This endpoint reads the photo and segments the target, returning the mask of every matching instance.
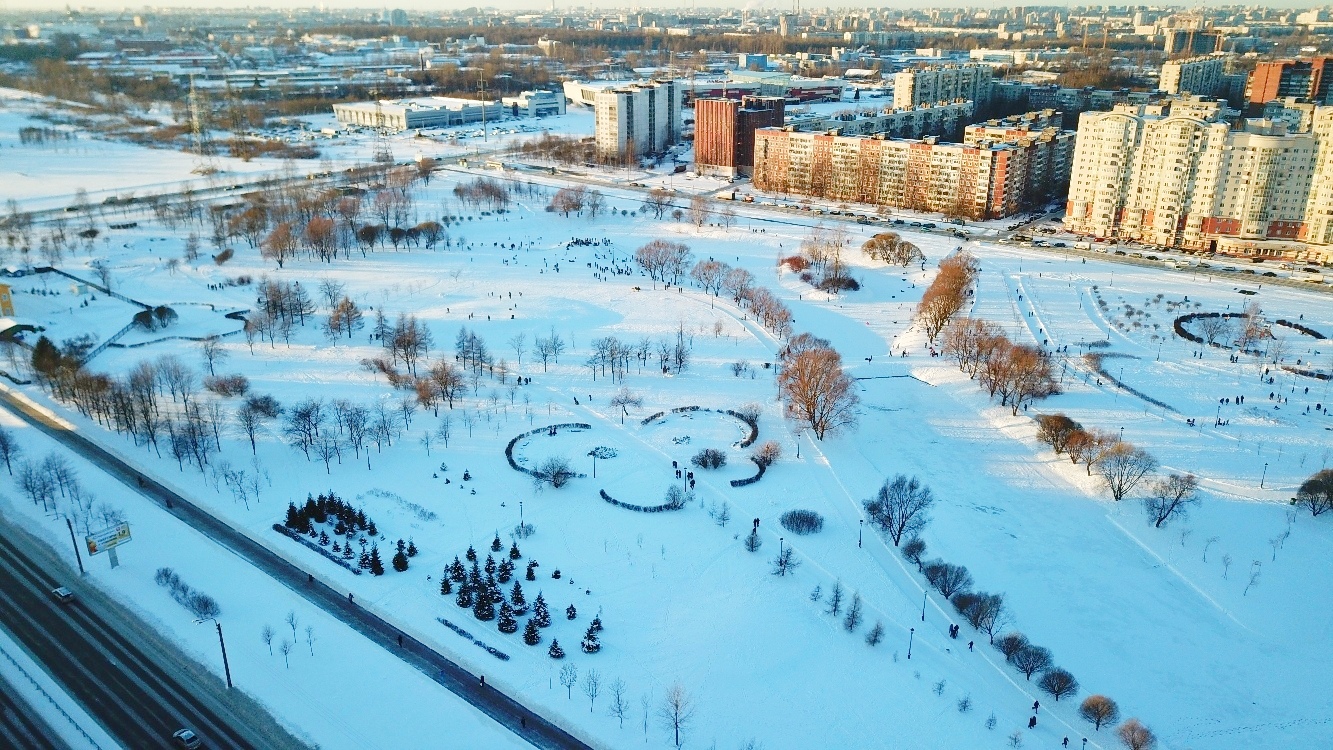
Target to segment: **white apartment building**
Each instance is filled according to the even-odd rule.
[[[638,157],[659,154],[680,140],[682,88],[676,80],[636,84],[599,91],[595,96],[595,140],[597,152],[602,158],[630,160]]]
[[[1169,94],[1190,94],[1206,96],[1220,96],[1225,85],[1226,61],[1225,55],[1206,55],[1164,62],[1161,69],[1158,89]]]
[[[1318,107],[1313,132],[1289,133],[1283,124],[1252,119],[1243,130],[1234,130],[1220,119],[1221,110],[1217,103],[1185,100],[1148,105],[1119,105],[1110,112],[1091,112],[1081,115],[1072,169],[1065,225],[1070,231],[1089,236],[1125,238],[1165,247],[1318,261],[1333,258],[1326,246],[1333,241],[1333,107]]]
[[[993,77],[993,68],[985,64],[965,64],[961,65],[940,65],[904,71],[894,74],[894,107],[904,109],[924,104],[965,99],[975,101],[978,108],[983,108],[989,102]]]

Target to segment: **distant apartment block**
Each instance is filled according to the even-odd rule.
[[[1250,78],[1248,100],[1252,105],[1261,105],[1267,102],[1288,97],[1294,97],[1320,104],[1333,104],[1333,71],[1329,65],[1330,57],[1317,57],[1312,59],[1296,60],[1283,60],[1258,63]]]
[[[1219,55],[1206,55],[1177,60],[1173,60],[1163,63],[1161,70],[1158,89],[1169,94],[1189,94],[1213,97],[1225,94],[1226,78],[1226,57]]]
[[[1207,55],[1221,50],[1225,39],[1221,33],[1214,31],[1208,31],[1191,28],[1176,28],[1166,30],[1164,50],[1167,55]]]
[[[485,118],[496,120],[505,114],[505,106],[499,101],[483,101],[444,97],[428,97],[424,98],[333,104],[335,118],[342,124],[366,127],[381,127],[395,131],[423,128],[446,127],[481,121]]]
[[[1148,105],[1121,105],[1111,112],[1083,114],[1080,120],[1064,224],[1071,231],[1090,236],[1125,238],[1170,248],[1311,260],[1330,259],[1328,249],[1309,246],[1333,244],[1333,107],[1317,107],[1312,118],[1313,132],[1290,133],[1284,124],[1252,119],[1240,130],[1221,120],[1222,110],[1215,102],[1185,100]]]
[[[701,174],[713,174],[731,177],[750,174],[753,167],[755,130],[766,127],[780,127],[784,124],[785,99],[781,97],[746,97],[739,101],[728,99],[700,99],[695,102],[695,152],[696,170]]]
[[[598,155],[605,159],[631,160],[638,157],[660,154],[680,140],[682,92],[678,81],[670,80],[605,89],[597,92],[594,99],[595,115],[595,142]]]
[[[948,216],[980,220],[1011,216],[1047,199],[1062,186],[1068,172],[1061,173],[1072,149],[1073,134],[1051,128],[1008,141],[979,136],[968,143],[941,143],[936,139],[908,140],[883,137],[857,137],[797,132],[787,128],[757,130],[753,184],[760,190],[942,213]]]
[[[985,64],[965,64],[961,65],[941,65],[903,71],[893,75],[894,99],[893,104],[895,108],[910,108],[921,104],[960,99],[968,99],[976,102],[979,108],[989,103],[993,78],[993,67]]]
[[[788,123],[798,131],[823,131],[838,130],[840,135],[883,135],[894,138],[919,138],[934,136],[956,139],[961,133],[963,126],[971,120],[975,113],[975,103],[970,100],[959,100],[899,109],[888,107],[877,111],[819,115],[804,115],[791,118]]]

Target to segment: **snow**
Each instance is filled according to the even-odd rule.
[[[340,282],[362,307],[418,315],[447,359],[461,325],[483,337],[495,357],[517,364],[508,339],[527,336],[520,372],[534,381],[516,390],[486,377],[452,412],[449,445],[419,443],[441,420],[422,411],[392,447],[325,466],[282,444],[277,424],[260,438],[258,469],[268,475],[259,502],[240,503],[222,485],[57,406],[66,417],[215,512],[537,709],[606,747],[622,747],[644,735],[641,696],[654,709],[672,683],[682,684],[698,704],[687,745],[734,747],[753,737],[768,747],[1000,747],[1016,729],[1035,747],[1088,737],[1093,748],[1116,744],[1076,718],[1076,701],[1050,701],[965,625],[958,641],[945,634],[956,614],[932,592],[922,622],[922,578],[862,520],[861,501],[895,473],[917,474],[941,499],[924,534],[929,555],[969,566],[980,590],[1005,593],[1014,624],[1080,679],[1083,695],[1105,692],[1158,733],[1164,748],[1283,748],[1333,745],[1333,703],[1324,687],[1332,623],[1323,591],[1331,584],[1328,520],[1287,513],[1298,482],[1329,462],[1329,417],[1304,410],[1329,401],[1329,382],[1283,375],[1261,384],[1251,356],[1236,363],[1172,337],[1168,300],[1233,313],[1256,299],[1267,313],[1333,334],[1333,305],[1315,292],[1223,282],[1201,275],[1075,258],[995,244],[972,244],[983,270],[971,314],[998,322],[1017,340],[1062,348],[1065,393],[1035,406],[1111,430],[1154,453],[1166,469],[1200,475],[1205,499],[1186,519],[1155,530],[1132,499],[1115,504],[1084,470],[1038,444],[1031,418],[996,405],[945,359],[931,358],[909,314],[934,271],[887,269],[845,254],[864,290],[834,298],[774,269],[818,220],[741,204],[731,231],[620,214],[568,219],[544,212],[545,198],[520,198],[510,214],[483,216],[452,201],[452,186],[486,171],[439,172],[417,201],[420,218],[467,213],[448,250],[376,251],[325,265],[301,259],[276,270],[242,244],[226,266],[203,262],[167,268],[184,235],[144,220],[95,251],[110,263],[117,291],[150,304],[207,303],[222,311],[254,306],[254,289],[223,284],[240,275],[301,282],[313,295],[324,278]],[[422,744],[443,711],[490,747],[506,742],[429,682],[116,486],[96,491],[124,509],[136,531],[120,571],[94,573],[207,661],[212,643],[150,579],[163,564],[218,598],[237,631],[238,674],[283,720],[330,748]],[[769,368],[779,344],[729,301],[631,276],[596,277],[588,264],[625,267],[635,248],[657,236],[687,243],[695,254],[746,267],[792,307],[797,329],[831,339],[860,383],[860,426],[821,443],[783,419]],[[366,333],[331,343],[319,334],[322,311],[285,345],[223,339],[230,356],[218,371],[239,373],[287,406],[307,397],[396,405],[402,396],[357,363],[383,353]],[[508,547],[520,506],[536,535],[518,541],[525,558],[539,560],[538,581],[522,583],[528,601],[543,591],[555,620],[536,649],[477,620],[438,593],[438,572],[471,544],[484,556],[497,533]],[[354,576],[270,529],[291,502],[331,488],[377,520],[386,561],[396,538],[411,539],[421,551],[408,572]],[[676,376],[632,363],[625,384],[645,400],[623,423],[608,399],[621,385],[582,366],[596,337],[668,339],[680,331],[694,340],[692,366]],[[732,488],[728,481],[751,474],[734,419],[713,413],[676,414],[643,426],[643,417],[677,407],[734,408],[761,404],[759,441],[778,440],[785,455],[755,486]],[[324,634],[315,648],[352,654],[338,665],[305,656],[286,671],[257,639],[263,622],[278,628],[289,607]],[[655,505],[675,479],[671,468],[706,446],[728,451],[725,470],[695,470],[697,500],[678,512],[637,514],[605,503],[597,491],[639,505]],[[591,430],[525,437],[516,454],[526,466],[560,453],[586,476],[541,492],[505,462],[504,447],[519,432],[564,422],[587,422]],[[141,359],[171,353],[198,367],[197,345],[177,339],[100,353],[93,367],[121,375]],[[583,674],[596,668],[604,684],[593,711],[577,687],[568,699],[545,649],[554,636]],[[839,583],[864,598],[865,622],[851,635],[809,594]],[[1175,412],[1098,382],[1081,358],[1087,342],[1110,340],[1109,371]],[[1330,347],[1281,328],[1289,354],[1329,370]],[[795,539],[776,520],[793,507],[823,513],[824,531]],[[532,340],[556,331],[571,348],[545,371],[533,358]],[[224,432],[221,461],[254,473],[247,440]],[[606,713],[610,680],[624,679],[631,710],[625,728]],[[959,240],[907,231],[934,266]],[[446,617],[513,658],[502,663],[437,623]],[[50,333],[63,339],[107,324],[77,310]],[[794,545],[801,567],[785,578],[768,574],[778,546]],[[600,654],[584,655],[577,644],[595,612],[605,623]],[[633,212],[639,194],[607,189],[611,209]],[[760,521],[761,551],[749,554],[740,544],[754,517]],[[618,451],[593,471],[587,452],[598,445]],[[723,529],[705,511],[726,502],[733,520]],[[649,745],[668,742],[659,720],[647,717]],[[1222,427],[1212,427],[1219,400],[1244,394],[1245,406],[1221,405]],[[886,640],[872,650],[863,635],[880,620]],[[1125,303],[1148,312],[1119,329]],[[1025,729],[1034,699],[1044,703],[1036,730]],[[573,237],[610,240],[610,245],[566,247]],[[852,226],[853,247],[879,229]],[[755,377],[732,375],[735,361],[748,361]],[[575,623],[560,616],[570,602],[580,610]],[[1263,573],[1246,594],[1254,560]],[[533,176],[548,192],[562,182]]]
[[[92,750],[117,748],[117,744],[72,696],[68,694],[12,636],[6,629],[0,629],[0,677],[21,694],[21,698],[42,721],[73,750]]]

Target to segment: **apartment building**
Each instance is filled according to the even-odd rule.
[[[1222,55],[1206,55],[1164,62],[1161,69],[1158,89],[1169,94],[1189,94],[1205,96],[1219,96],[1225,94],[1226,76],[1226,58]]]
[[[1065,175],[1059,174],[1057,164],[1067,164],[1069,159],[1052,154],[1059,149],[1071,153],[1073,134],[1052,129],[1010,142],[979,137],[968,143],[941,143],[935,138],[914,140],[798,132],[789,128],[756,130],[754,184],[760,190],[784,194],[808,195],[842,201],[884,205],[977,220],[1007,217],[1038,203],[1062,186]]]
[[[712,174],[730,177],[750,174],[753,168],[754,136],[757,129],[764,127],[780,127],[784,124],[785,101],[783,97],[747,97],[739,101],[728,99],[700,99],[695,102],[695,148],[696,170],[701,174]]]
[[[956,139],[975,113],[975,104],[970,100],[956,100],[901,109],[888,107],[878,111],[832,114],[815,114],[792,117],[789,124],[799,131],[819,131],[838,130],[841,135],[886,135],[893,138],[919,138],[934,136]]]
[[[598,155],[605,159],[631,160],[638,157],[660,154],[680,140],[682,91],[678,81],[669,80],[635,84],[598,91],[594,97],[595,119],[595,142]]]
[[[1333,71],[1329,65],[1330,57],[1317,57],[1312,59],[1298,60],[1283,60],[1258,63],[1250,78],[1247,100],[1253,105],[1261,105],[1267,102],[1288,97],[1294,97],[1323,105],[1333,104]]]
[[[978,108],[984,108],[990,100],[993,77],[993,68],[985,64],[964,64],[960,65],[938,65],[903,71],[894,75],[894,108],[906,109],[924,104],[961,99],[973,100]]]
[[[1081,115],[1064,224],[1072,232],[1099,237],[1119,237],[1171,248],[1312,260],[1329,257],[1327,250],[1308,247],[1333,242],[1333,107],[1318,107],[1312,119],[1313,131],[1292,133],[1284,123],[1253,119],[1237,130],[1221,119],[1223,109],[1213,102],[1190,100],[1147,105],[1120,105],[1110,112]]]

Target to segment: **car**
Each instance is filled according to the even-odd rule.
[[[1055,242],[1053,246],[1057,248],[1064,248],[1068,245],[1064,242]]]
[[[934,229],[938,226],[932,222],[922,223],[922,228],[927,229]]]
[[[187,728],[183,728],[171,734],[174,747],[182,748],[186,750],[196,750],[203,747],[202,741],[193,730]]]
[[[74,593],[66,587],[61,586],[52,589],[50,593],[56,601],[62,604],[67,604],[73,602],[74,598]]]
[[[897,218],[896,218],[891,221],[895,225],[902,225],[906,223],[903,219]]]

